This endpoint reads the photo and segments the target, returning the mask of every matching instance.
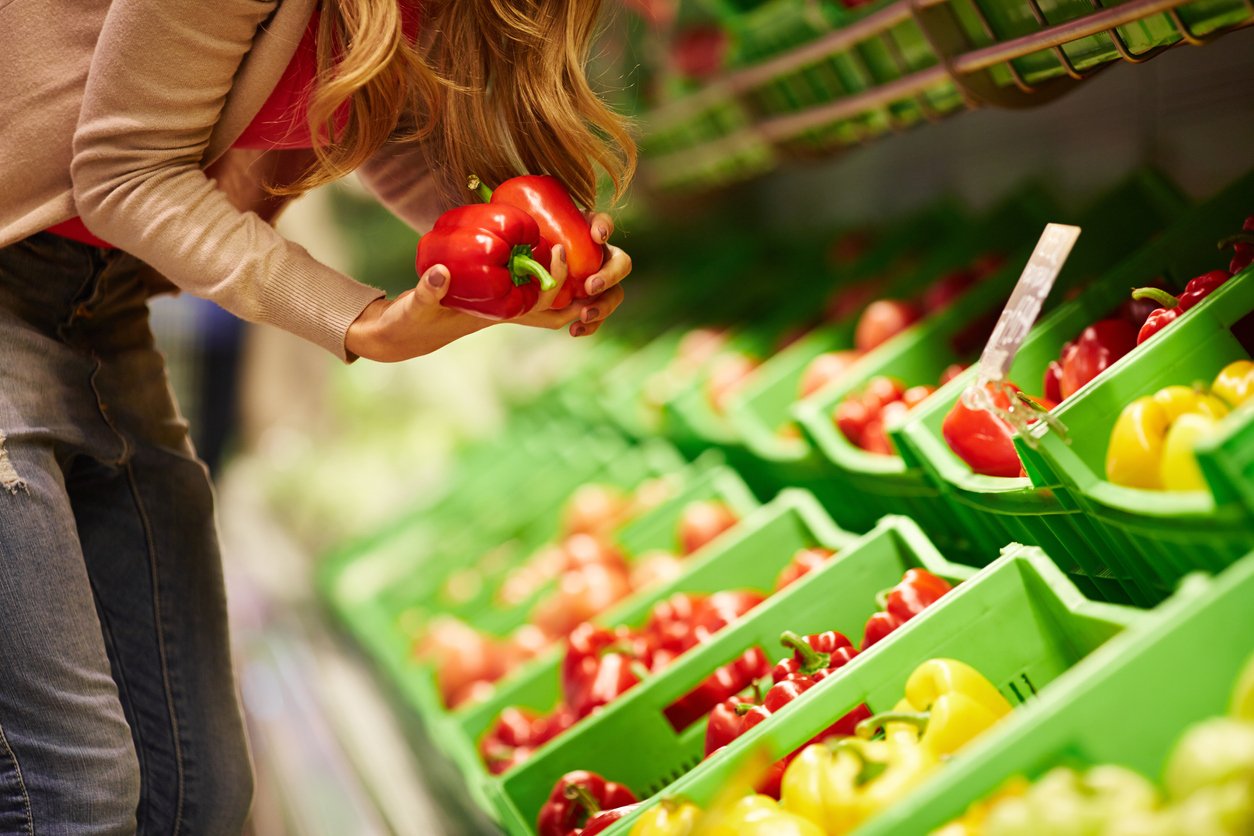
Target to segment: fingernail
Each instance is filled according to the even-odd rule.
[[[607,241],[609,237],[609,231],[607,226],[603,224],[597,224],[596,231],[599,238],[602,242]]]
[[[590,278],[587,284],[587,292],[594,295],[599,293],[605,288],[605,283],[603,279],[598,277]]]
[[[447,272],[441,268],[433,268],[428,275],[428,282],[431,287],[438,289],[444,285],[448,277]]]
[[[582,336],[586,333],[586,328],[582,325],[576,325],[573,329],[572,334],[577,337]]]
[[[584,310],[582,318],[584,322],[591,322],[598,318],[599,314],[599,309],[592,307]]]

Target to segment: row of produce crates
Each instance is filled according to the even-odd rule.
[[[836,271],[838,286],[909,298],[952,270],[994,253],[1002,264],[950,304],[861,356],[844,376],[800,401],[797,384],[812,357],[851,346],[857,309],[796,337],[792,327],[824,306],[821,297],[802,298],[750,329],[703,333],[713,342],[694,352],[691,327],[679,325],[641,347],[605,346],[553,391],[517,408],[502,436],[468,449],[445,498],[326,558],[321,588],[332,610],[371,657],[433,758],[486,821],[512,834],[534,834],[540,809],[563,774],[588,769],[627,786],[648,805],[672,796],[710,805],[748,762],[790,754],[856,705],[889,710],[913,668],[930,658],[954,658],[975,667],[1016,707],[1010,717],[870,826],[869,832],[924,832],[947,821],[1016,772],[1033,778],[1055,763],[1115,760],[1153,774],[1185,721],[1216,712],[1236,669],[1254,647],[1254,512],[1254,415],[1248,406],[1225,419],[1222,434],[1198,452],[1209,491],[1170,493],[1120,488],[1104,481],[1104,447],[1121,406],[1168,384],[1208,381],[1228,362],[1248,357],[1254,270],[1240,272],[1155,339],[1137,347],[1016,441],[1025,474],[1015,478],[977,476],[947,448],[939,425],[975,374],[959,374],[888,429],[897,454],[876,457],[847,443],[831,420],[833,406],[881,373],[930,384],[951,361],[972,359],[980,343],[966,344],[968,326],[998,314],[1044,221],[1075,221],[1085,230],[1049,306],[1012,363],[1009,378],[1032,387],[1063,344],[1120,303],[1132,287],[1158,282],[1171,289],[1218,264],[1215,243],[1249,216],[1254,175],[1192,207],[1162,177],[1144,172],[1079,213],[1065,211],[1037,184],[981,214],[945,202],[878,232]],[[502,771],[485,760],[484,741],[507,709],[539,718],[561,709],[564,641],[553,636],[465,700],[450,700],[436,667],[417,650],[441,618],[503,643],[527,629],[563,583],[553,575],[511,595],[511,581],[570,533],[562,509],[582,485],[609,485],[638,499],[636,507],[599,535],[635,569],[659,549],[675,553],[678,523],[692,503],[717,501],[736,523],[683,559],[677,572],[619,595],[591,617],[599,626],[638,629],[673,596],[751,589],[766,598],[743,615]],[[720,669],[756,649],[773,661],[783,656],[779,635],[837,630],[856,641],[883,591],[912,569],[923,569],[955,585],[953,591],[729,746],[704,759],[705,719],[677,726],[672,708]],[[757,365],[747,383],[719,409],[706,390],[718,356],[752,354]],[[827,548],[836,555],[789,586],[775,583],[799,549]],[[1173,720],[1134,736],[1161,696]],[[1131,693],[1156,693],[1108,722],[1100,718]],[[1187,647],[1219,645],[1223,652],[1189,653]],[[627,834],[633,817],[605,832]]]
[[[1177,44],[1199,45],[1254,21],[1254,7],[1244,0],[1196,0],[1187,3],[1156,0],[1042,2],[1038,0],[870,0],[773,0],[734,10],[720,0],[708,10],[731,41],[724,75],[646,114],[644,150],[657,183],[667,188],[700,188],[754,176],[786,156],[809,156],[853,145],[979,105],[1021,107],[1047,102],[1104,67],[1122,61],[1140,63]]]

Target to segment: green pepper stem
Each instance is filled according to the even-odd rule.
[[[1164,308],[1173,308],[1177,306],[1179,302],[1177,298],[1164,290],[1159,288],[1147,287],[1132,290],[1132,299],[1148,299],[1155,302]]]
[[[534,276],[539,282],[541,289],[545,291],[551,290],[557,286],[555,281],[547,269],[536,260],[530,256],[516,253],[511,259],[511,272],[516,278],[521,278],[523,274]]]
[[[856,736],[867,740],[871,739],[883,728],[892,723],[902,723],[916,726],[920,732],[925,730],[930,717],[930,712],[904,712],[888,711],[874,715],[859,722],[855,728]]]
[[[873,780],[887,769],[887,765],[881,762],[869,760],[860,745],[848,738],[842,738],[827,742],[828,750],[834,755],[844,752],[855,758],[859,764],[859,771],[854,780],[855,785],[860,787]]]
[[[1225,237],[1218,242],[1218,249],[1221,250],[1234,246],[1239,243],[1254,244],[1254,232],[1244,231]]]
[[[792,631],[785,631],[781,634],[780,642],[784,647],[794,650],[800,658],[800,667],[798,672],[804,675],[812,675],[831,666],[831,655],[817,651],[813,648],[799,635]]]
[[[587,788],[578,784],[568,784],[563,791],[563,796],[568,800],[575,802],[583,808],[589,818],[601,812],[602,808],[600,804]]]
[[[479,198],[485,203],[490,202],[493,192],[485,183],[483,183],[477,175],[471,174],[468,180],[468,188],[476,193]]]
[[[644,682],[650,676],[651,672],[642,662],[633,659],[629,666],[630,671],[639,681]]]
[[[874,599],[878,609],[883,612],[887,610],[888,597],[896,587],[890,588],[877,592]]]

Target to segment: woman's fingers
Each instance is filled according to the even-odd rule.
[[[631,257],[620,248],[608,244],[605,248],[608,256],[599,270],[586,280],[585,289],[590,296],[597,295],[615,286],[631,272],[632,266]]]
[[[449,289],[449,271],[444,265],[436,264],[429,268],[422,276],[412,295],[413,303],[420,305],[438,306]]]
[[[617,285],[598,296],[583,301],[579,317],[580,321],[586,324],[603,321],[611,315],[621,304],[625,295],[623,288]]]
[[[587,212],[587,216],[591,229],[593,241],[599,244],[606,244],[614,231],[614,223],[612,218],[608,215],[604,213],[592,212]]]
[[[545,311],[550,309],[553,301],[564,284],[568,275],[567,262],[564,248],[560,245],[554,245],[551,251],[551,262],[549,266],[549,271],[555,283],[554,289],[542,291],[533,311]]]

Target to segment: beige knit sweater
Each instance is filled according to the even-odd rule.
[[[0,247],[10,244],[78,214],[93,233],[138,257],[184,291],[213,300],[244,319],[272,324],[312,341],[345,359],[345,331],[365,306],[383,294],[320,263],[253,212],[241,212],[203,170],[222,157],[262,105],[286,67],[308,23],[315,0],[0,0]],[[358,173],[384,204],[418,230],[426,229],[442,209],[420,148],[389,144]]]

